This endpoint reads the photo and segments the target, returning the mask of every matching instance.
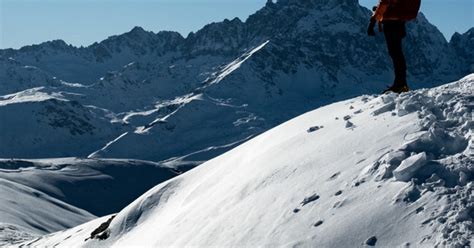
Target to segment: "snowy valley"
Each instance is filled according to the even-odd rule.
[[[353,0],[280,0],[275,3],[271,1],[244,21],[237,18],[209,24],[186,37],[176,32],[165,31],[154,33],[138,27],[87,47],[74,47],[59,39],[21,48],[0,50],[0,190],[0,245],[44,247],[175,246],[245,246],[346,247],[363,245],[394,246],[472,245],[474,208],[473,197],[473,131],[474,28],[463,34],[456,33],[449,42],[422,14],[409,25],[405,45],[409,67],[409,84],[415,91],[400,95],[376,95],[390,82],[392,73],[382,35],[367,37],[365,30],[371,12]]]

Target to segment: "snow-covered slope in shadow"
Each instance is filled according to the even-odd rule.
[[[97,160],[70,158],[55,159],[24,160],[12,159],[0,159],[0,232],[0,245],[26,239],[33,236],[42,235],[70,228],[104,215],[117,212],[155,185],[176,176],[179,172],[156,163],[144,161],[130,160]]]
[[[24,240],[30,239],[33,237],[47,234],[75,226],[96,218],[97,217],[88,212],[56,199],[33,188],[14,182],[0,178],[0,193],[1,197],[0,202],[1,207],[0,216],[0,246]]]
[[[120,125],[111,123],[110,117],[104,116],[103,110],[90,106],[83,105],[76,101],[67,99],[71,93],[54,91],[44,87],[37,87],[12,94],[0,96],[0,158],[37,158],[69,156],[84,157],[91,151],[99,147],[93,140],[99,140],[106,142],[114,137],[114,134],[123,129]]]
[[[473,149],[472,130],[474,123],[472,118],[474,86],[474,74],[459,81],[433,89],[424,89],[399,95],[364,96],[326,106],[293,119],[182,175],[159,185],[139,198],[115,216],[108,216],[69,230],[50,235],[28,243],[32,246],[82,247],[113,246],[121,247],[140,246],[146,247],[167,246],[263,246],[350,247],[366,245],[376,245],[381,247],[414,245],[431,247],[436,244],[468,246],[474,242],[472,230],[473,208]]]
[[[0,159],[0,178],[15,182],[33,188],[72,205],[88,211],[96,215],[101,216],[119,211],[138,196],[158,183],[176,176],[180,172],[157,163],[147,161],[119,159],[101,159],[57,158],[59,159],[15,160],[6,160]]]

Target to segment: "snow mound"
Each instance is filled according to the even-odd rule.
[[[472,119],[474,74],[461,80],[435,89],[424,89],[399,95],[364,96],[326,106],[293,119],[182,175],[161,184],[143,195],[112,218],[104,218],[29,242],[28,246],[47,247],[97,247],[216,246],[220,247],[253,246],[351,247],[367,245],[384,247],[405,246],[421,246],[432,247],[436,245],[462,247],[473,245],[473,158]],[[352,125],[346,128],[349,118]],[[103,238],[95,239],[93,233]]]

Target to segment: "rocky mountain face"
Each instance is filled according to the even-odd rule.
[[[474,46],[474,28],[472,28],[463,34],[455,33],[452,37],[450,42],[450,46],[455,50],[456,54],[463,62],[464,67],[462,68],[465,73],[474,73],[474,50],[472,49]]]
[[[238,18],[210,24],[185,38],[174,32],[148,32],[138,27],[125,34],[114,36],[88,47],[75,48],[62,41],[52,41],[15,50],[0,50],[0,92],[8,95],[0,98],[2,132],[12,137],[0,139],[0,147],[13,147],[10,142],[27,129],[34,130],[38,122],[45,123],[41,130],[41,148],[28,144],[29,135],[22,135],[24,141],[14,149],[0,149],[0,157],[16,156],[26,158],[63,156],[133,158],[167,162],[176,165],[201,163],[286,120],[324,104],[362,94],[377,93],[391,82],[391,67],[382,35],[367,38],[365,31],[370,12],[353,0],[280,0],[275,3],[271,1],[244,22]],[[409,33],[405,43],[410,74],[409,81],[414,89],[457,79],[467,73],[466,64],[472,56],[459,57],[473,47],[469,34],[455,35],[449,44],[436,28],[421,14],[417,20],[409,25]],[[58,115],[64,119],[61,123],[81,123],[81,132],[71,132],[72,125],[56,125],[46,121]],[[36,114],[55,98],[62,107],[54,108],[41,118]],[[14,116],[12,111],[22,111],[26,113],[21,119],[10,119],[7,125],[2,119]],[[13,97],[17,92],[40,86],[24,98]],[[71,133],[64,141],[56,137],[60,132]],[[79,150],[63,144],[77,144]]]

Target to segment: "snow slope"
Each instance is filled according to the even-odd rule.
[[[56,199],[42,192],[30,187],[24,185],[0,178],[0,192],[1,196],[0,203],[1,207],[0,214],[0,246],[10,244],[37,236],[42,235],[72,227],[94,219],[97,217],[88,212]]]
[[[423,89],[399,95],[363,96],[323,107],[293,119],[182,175],[160,184],[133,202],[115,216],[107,216],[68,230],[45,236],[27,243],[34,247],[122,247],[141,246],[145,247],[166,246],[256,246],[347,247],[374,245],[383,247],[408,246],[432,247],[436,245],[468,246],[474,243],[472,227],[474,214],[473,193],[473,113],[474,73],[456,82],[433,89]]]
[[[153,162],[130,160],[95,160],[72,158],[62,158],[60,159],[40,159],[34,160],[0,159],[0,227],[0,246],[34,236],[42,235],[73,227],[100,216],[116,212],[158,183],[165,181],[176,176],[179,172]]]

